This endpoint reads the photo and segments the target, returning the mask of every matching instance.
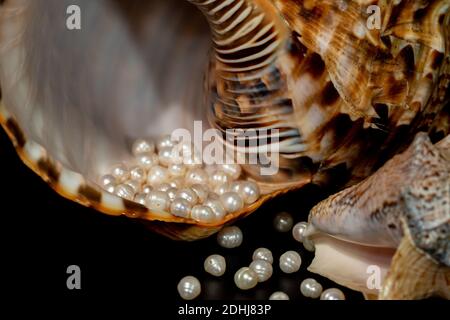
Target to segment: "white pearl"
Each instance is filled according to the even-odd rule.
[[[176,144],[176,142],[171,140],[171,135],[165,135],[158,140],[157,145],[158,150],[160,150],[164,148],[170,147],[174,147]]]
[[[207,206],[201,205],[195,205],[192,209],[191,214],[191,218],[199,222],[204,223],[213,223],[219,221],[211,208]]]
[[[198,197],[198,201],[201,203],[205,202],[208,197],[209,192],[205,185],[197,184],[195,184],[191,186],[191,189],[196,193]]]
[[[172,188],[176,188],[179,189],[184,187],[185,186],[185,182],[183,178],[174,178],[176,179],[171,179],[171,182],[170,180],[169,184]]]
[[[189,169],[185,177],[187,185],[202,184],[206,184],[208,181],[208,176],[206,172],[203,169],[199,168]]]
[[[178,284],[177,289],[182,299],[187,300],[192,300],[199,296],[201,292],[201,285],[198,279],[192,276],[187,276],[183,278],[182,278]]]
[[[158,159],[160,164],[167,167],[173,162],[172,152],[172,148],[170,147],[167,147],[159,149],[158,154]]]
[[[214,276],[219,277],[223,275],[225,273],[226,269],[226,261],[224,257],[220,255],[214,254],[215,255],[211,255],[205,259],[204,264],[204,270],[208,273]]]
[[[290,231],[293,225],[293,220],[292,215],[286,212],[281,212],[276,215],[273,222],[274,228],[279,232],[286,232]]]
[[[137,194],[136,194],[134,198],[134,202],[144,205],[146,204],[146,200],[147,194],[143,193],[139,193]]]
[[[171,185],[167,183],[165,183],[158,185],[156,188],[156,190],[166,192],[171,188]]]
[[[166,182],[168,177],[167,171],[168,170],[160,166],[153,166],[149,171],[147,178],[147,183],[151,185],[152,186],[156,186]]]
[[[145,170],[141,167],[137,166],[135,166],[130,169],[130,178],[133,180],[139,181],[140,183],[144,183],[146,180],[146,174]]]
[[[269,249],[265,248],[259,248],[255,250],[252,257],[253,260],[263,260],[269,262],[271,265],[273,262],[273,257],[272,253]]]
[[[280,291],[279,291],[272,293],[272,294],[269,298],[269,300],[290,300],[289,296],[285,293]]]
[[[211,208],[215,215],[217,220],[220,221],[225,217],[227,213],[221,202],[218,198],[214,199],[210,198],[210,195],[205,202],[203,204],[208,207]]]
[[[303,280],[300,287],[300,290],[303,295],[303,296],[314,299],[319,298],[322,292],[322,285],[312,278],[308,278],[304,280]]]
[[[320,300],[344,300],[346,299],[344,294],[340,289],[336,288],[330,288],[323,291],[320,297]]]
[[[230,191],[230,185],[229,183],[225,183],[225,184],[220,185],[214,188],[214,192],[218,194],[219,195],[223,195],[225,193]]]
[[[164,212],[168,210],[170,204],[170,200],[167,194],[167,193],[160,191],[151,191],[147,196],[146,201],[146,205],[149,209],[157,211]]]
[[[242,290],[247,290],[253,288],[257,285],[258,281],[258,277],[256,273],[251,269],[247,267],[243,267],[237,271],[234,276],[234,281],[237,287]]]
[[[153,189],[154,188],[148,185],[144,185],[142,188],[142,192],[146,194],[149,194]]]
[[[315,246],[313,241],[309,238],[304,238],[303,245],[305,249],[311,252],[314,252],[315,250]]]
[[[244,203],[241,197],[237,193],[233,192],[227,192],[220,196],[220,199],[225,209],[228,213],[232,213],[240,210],[244,208]]]
[[[301,263],[302,261],[300,256],[297,252],[293,251],[288,251],[281,255],[279,262],[279,265],[281,270],[286,273],[292,273],[296,272],[300,269]]]
[[[224,172],[222,171],[216,171],[211,175],[209,179],[209,183],[214,187],[228,183],[230,180],[229,176]]]
[[[169,188],[166,192],[169,197],[169,198],[172,202],[176,197],[178,190],[179,189],[174,188],[170,187],[172,188]]]
[[[133,180],[129,180],[124,183],[125,184],[131,187],[132,188],[134,193],[135,193],[139,192],[141,187],[141,183],[139,181]]]
[[[230,191],[235,192],[239,194],[242,192],[243,185],[242,181],[235,181],[231,183],[230,187]]]
[[[258,282],[263,282],[267,281],[271,277],[273,273],[273,269],[272,265],[268,262],[263,260],[255,260],[253,261],[252,261],[249,267],[251,269],[256,273],[258,278]]]
[[[238,164],[223,164],[219,166],[221,170],[227,174],[231,179],[235,180],[239,178],[241,174],[242,170],[241,166]]]
[[[247,181],[242,183],[241,188],[239,193],[243,199],[246,204],[252,204],[257,201],[260,196],[260,190],[258,185],[254,182],[250,181]]]
[[[127,167],[123,164],[118,164],[112,167],[112,175],[119,181],[124,181],[128,179],[129,177],[129,171]]]
[[[155,145],[153,142],[143,139],[137,139],[133,144],[132,149],[132,153],[136,156],[145,153],[153,153],[155,150]]]
[[[296,224],[295,224],[292,230],[292,233],[295,240],[301,243],[304,241],[304,237],[303,234],[307,227],[307,223],[305,222],[300,222]]]
[[[137,163],[141,166],[146,170],[148,170],[154,166],[158,165],[159,161],[158,156],[155,154],[145,153],[137,156],[136,159]]]
[[[168,173],[173,177],[184,177],[187,171],[187,168],[182,164],[177,164],[173,163],[168,166]]]
[[[202,163],[201,158],[199,155],[192,155],[192,156],[186,159],[184,159],[182,163],[188,168],[200,168],[202,167]]]
[[[176,196],[177,198],[181,198],[187,200],[192,206],[198,203],[198,197],[194,190],[190,188],[185,188],[180,190],[179,190]]]
[[[238,247],[242,244],[243,240],[243,236],[242,232],[239,227],[235,226],[229,226],[231,227],[226,227],[221,230],[217,235],[217,240],[219,245],[225,248],[234,248]]]
[[[106,191],[110,193],[114,193],[116,185],[111,183],[111,184],[106,185],[103,187]]]
[[[114,192],[116,195],[120,197],[128,200],[132,200],[134,197],[134,192],[133,188],[128,185],[124,184],[120,184],[116,186]]]
[[[175,216],[186,218],[189,218],[191,213],[192,205],[186,200],[182,198],[175,198],[172,202],[170,206],[170,212]]]
[[[107,175],[103,175],[100,179],[100,184],[103,188],[104,187],[111,184],[115,184],[117,183],[116,179],[113,175],[109,174],[105,174]]]

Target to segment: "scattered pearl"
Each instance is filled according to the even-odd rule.
[[[257,285],[258,281],[258,277],[256,273],[251,269],[247,267],[243,267],[237,271],[234,276],[234,281],[237,287],[242,290],[247,290],[253,288]]]
[[[182,278],[178,284],[177,289],[182,299],[187,300],[192,300],[199,296],[201,292],[201,285],[198,279],[192,276],[187,276],[183,278]]]
[[[149,209],[163,212],[168,210],[170,204],[170,200],[167,194],[167,193],[160,191],[151,191],[147,196],[146,201],[146,205]]]
[[[182,198],[175,198],[171,204],[170,207],[170,212],[174,215],[179,217],[188,218],[190,217],[192,206],[188,201]]]
[[[124,164],[116,164],[112,169],[112,174],[116,179],[120,181],[124,181],[128,179],[129,177],[129,172],[127,168]]]
[[[221,171],[216,171],[210,176],[209,181],[211,185],[215,187],[229,182],[230,178],[229,177],[225,172]]]
[[[139,181],[133,180],[129,180],[124,183],[125,184],[131,187],[132,188],[134,193],[136,193],[140,190],[141,184]]]
[[[271,277],[273,273],[273,269],[272,265],[268,262],[264,260],[255,260],[250,264],[249,268],[253,270],[257,275],[258,279],[258,282],[263,282],[267,281]]]
[[[279,265],[281,270],[286,273],[292,273],[296,272],[300,269],[301,263],[302,261],[300,256],[297,252],[293,251],[288,251],[281,255],[279,262]]]
[[[314,252],[315,251],[315,247],[314,243],[311,239],[307,238],[304,238],[303,245],[305,249],[311,252]]]
[[[304,236],[303,236],[305,229],[306,231],[307,223],[305,222],[300,222],[296,224],[295,225],[292,230],[292,233],[295,240],[301,243],[304,241]]]
[[[158,154],[159,163],[164,166],[168,167],[172,162],[173,161],[172,154],[172,147],[166,147],[159,149]]]
[[[157,146],[158,150],[160,150],[164,148],[170,147],[174,147],[175,146],[175,142],[171,140],[171,135],[165,135],[157,142]]]
[[[219,221],[211,208],[207,206],[201,205],[195,205],[192,209],[191,214],[191,218],[199,222],[206,223],[213,223]]]
[[[273,222],[274,228],[279,232],[286,232],[290,231],[293,225],[293,219],[291,215],[289,213],[285,212],[281,212],[276,215]]]
[[[224,257],[220,255],[214,254],[215,255],[211,255],[205,259],[204,264],[204,268],[206,272],[214,276],[219,277],[221,276],[225,273],[226,269],[226,262]]]
[[[133,188],[128,185],[124,184],[120,184],[116,186],[114,192],[116,195],[120,197],[128,200],[132,200],[134,197],[134,192]]]
[[[322,292],[322,285],[312,278],[308,278],[304,280],[303,280],[300,287],[300,290],[303,295],[303,296],[314,299],[319,298]]]
[[[228,213],[232,213],[240,210],[244,208],[244,203],[241,197],[237,193],[233,192],[227,192],[220,196],[220,199],[225,209]]]
[[[240,165],[236,164],[224,164],[219,166],[221,170],[227,174],[231,179],[235,180],[239,178],[241,174],[242,170]]]
[[[320,300],[344,300],[346,299],[344,294],[340,289],[336,288],[329,288],[322,292],[321,297],[320,295]]]
[[[130,169],[130,178],[133,180],[139,181],[140,183],[144,183],[146,180],[146,174],[145,170],[141,167],[137,166],[135,166]]]
[[[156,154],[150,153],[144,153],[146,154],[141,154],[136,157],[137,163],[141,166],[146,170],[148,170],[154,166],[158,165],[159,161],[158,157]]]
[[[168,173],[173,177],[184,177],[186,173],[187,169],[183,164],[170,164],[168,167]]]
[[[203,169],[199,168],[195,168],[188,170],[188,171],[185,177],[187,185],[202,184],[206,184],[208,180],[208,176],[206,172]]]
[[[139,193],[137,194],[136,194],[134,198],[134,202],[144,205],[146,204],[146,200],[147,194],[143,193]]]
[[[106,185],[103,187],[106,191],[110,193],[114,193],[116,186],[116,185],[111,183],[111,184]]]
[[[144,185],[143,189],[142,187],[142,192],[146,194],[149,194],[153,189],[152,187],[148,185]]]
[[[100,180],[100,184],[102,187],[106,187],[107,185],[116,184],[116,179],[113,175],[109,174],[105,174],[107,175],[103,175]]]
[[[269,300],[290,300],[288,295],[286,293],[279,291],[275,292],[269,297]]]
[[[231,227],[226,227],[221,230],[217,235],[217,240],[219,245],[225,248],[234,248],[238,247],[242,244],[243,240],[243,236],[242,232],[239,227],[235,226],[229,226]]]
[[[143,139],[138,139],[133,143],[132,150],[133,155],[137,156],[138,155],[146,153],[153,153],[155,150],[155,145],[153,142]]]
[[[214,191],[215,193],[219,195],[223,195],[225,193],[230,191],[230,185],[229,183],[225,183],[225,184],[220,185],[215,188]]]
[[[258,185],[254,182],[250,181],[247,181],[242,183],[241,188],[239,193],[243,199],[246,204],[252,204],[257,201],[260,196],[260,190]]]
[[[200,203],[204,203],[208,197],[209,192],[206,186],[199,184],[195,184],[191,186],[191,188],[197,195],[198,196],[198,200]]]
[[[176,196],[176,198],[180,198],[184,199],[189,202],[191,206],[192,206],[198,203],[198,197],[194,190],[190,188],[185,188],[180,190],[179,190]]]
[[[212,209],[218,221],[220,221],[224,218],[227,213],[221,202],[218,197],[215,199],[211,198],[211,195],[209,195],[208,199],[203,203],[206,207],[207,206]]]
[[[266,261],[271,264],[273,263],[273,257],[272,253],[269,249],[265,248],[259,248],[255,250],[252,257],[253,260],[262,260]]]
[[[178,192],[178,189],[174,188],[170,187],[172,188],[169,188],[166,192],[170,200],[173,201],[175,199]]]
[[[147,179],[147,183],[153,186],[159,185],[166,182],[168,177],[167,171],[168,170],[158,165],[151,168],[149,171]]]

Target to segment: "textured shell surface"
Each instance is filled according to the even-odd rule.
[[[272,197],[310,183],[333,185],[337,189],[356,183],[367,177],[393,155],[404,150],[418,131],[428,132],[435,142],[449,133],[450,31],[450,0],[427,1],[301,0],[235,0],[189,1],[161,0],[144,1],[76,0],[0,0],[0,76],[1,98],[0,121],[14,143],[22,160],[63,196],[108,214],[125,215],[143,220],[153,229],[170,237],[191,240],[211,235],[227,223],[251,213]],[[150,210],[138,203],[120,198],[102,189],[96,182],[114,163],[131,159],[130,145],[138,138],[166,134],[177,128],[192,129],[195,119],[224,133],[228,129],[253,129],[267,133],[269,144],[279,138],[279,170],[276,175],[266,176],[259,175],[261,164],[244,166],[245,178],[257,182],[262,192],[261,199],[217,223],[209,224]],[[67,30],[65,9],[75,3],[83,11],[82,30]],[[380,28],[369,29],[367,22],[371,17],[369,6],[380,8]],[[261,149],[244,148],[241,152],[247,157]],[[222,144],[233,144],[223,134]],[[275,138],[269,129],[277,129]]]

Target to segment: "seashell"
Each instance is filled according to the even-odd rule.
[[[325,276],[341,284],[381,299],[419,299],[437,295],[450,299],[450,135],[436,145],[432,144],[426,133],[419,133],[409,148],[403,153],[394,157],[369,178],[326,199],[312,209],[309,218],[310,225],[304,233],[315,242],[316,255],[308,270]],[[378,267],[380,288],[370,288],[367,283],[369,277],[368,272]],[[334,263],[323,263],[332,259]]]
[[[110,215],[126,215],[146,222],[151,229],[176,239],[193,240],[211,235],[223,226],[251,213],[266,201],[282,193],[297,189],[309,183],[326,184],[340,188],[360,182],[393,155],[402,151],[411,141],[416,132],[425,131],[436,137],[444,137],[449,131],[448,90],[450,75],[449,4],[447,0],[428,1],[370,1],[381,6],[382,23],[379,30],[369,30],[364,27],[368,18],[366,1],[221,0],[157,1],[120,0],[116,2],[77,0],[82,17],[81,30],[71,30],[67,25],[66,8],[73,3],[67,0],[0,0],[0,123],[13,142],[21,159],[62,196]],[[201,120],[219,132],[220,143],[230,147],[241,159],[248,160],[257,155],[257,162],[243,165],[242,179],[257,183],[262,193],[258,200],[212,224],[174,216],[168,212],[148,210],[144,205],[118,197],[101,188],[97,179],[116,163],[132,163],[134,149],[144,161],[133,166],[156,163],[155,154],[143,154],[131,145],[142,138],[159,138],[179,128],[193,130],[194,120]],[[261,173],[266,165],[268,147],[274,147],[275,170],[270,175]],[[259,134],[246,137],[250,145],[239,146],[239,132],[250,129]],[[226,129],[235,129],[231,138],[226,136]],[[207,67],[204,58],[210,50],[211,54]]]

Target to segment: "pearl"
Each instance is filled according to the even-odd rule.
[[[241,174],[242,170],[240,165],[238,164],[222,164],[224,165],[220,165],[219,168],[228,175],[231,179],[235,180],[239,178]]]
[[[111,183],[112,184],[105,185],[104,188],[107,192],[111,193],[115,193],[114,192],[116,185]]]
[[[184,185],[185,187],[184,179],[182,178],[176,178],[172,180],[169,183],[169,184],[172,188],[176,188],[178,189],[183,187]]]
[[[292,273],[296,272],[300,269],[301,263],[302,261],[300,256],[297,252],[293,251],[288,251],[281,255],[279,262],[279,265],[281,270],[286,273]]]
[[[141,167],[137,166],[135,166],[130,169],[130,178],[133,180],[139,181],[140,183],[144,183],[146,180],[146,174],[145,170]]]
[[[213,223],[219,221],[211,208],[207,206],[201,205],[197,205],[192,208],[191,214],[191,218],[199,222],[204,223]]]
[[[258,282],[263,282],[267,281],[271,277],[273,273],[273,269],[272,265],[268,262],[263,260],[255,260],[253,261],[252,261],[249,267],[251,269],[256,273],[258,278]]]
[[[149,194],[153,189],[152,187],[148,185],[144,185],[142,189],[142,192],[146,194]]]
[[[235,181],[231,183],[230,187],[230,191],[235,192],[239,194],[241,193],[243,186],[242,181]]]
[[[201,292],[201,285],[198,279],[192,276],[187,276],[183,278],[182,278],[178,284],[177,287],[178,292],[183,300],[192,300],[199,296]]]
[[[226,211],[221,202],[218,198],[214,199],[209,196],[205,202],[203,204],[208,207],[211,208],[215,215],[217,220],[220,221],[225,217],[227,212]]]
[[[290,300],[289,296],[286,293],[279,291],[275,292],[269,297],[269,300]]]
[[[237,193],[233,192],[227,192],[220,196],[220,200],[222,203],[225,209],[228,213],[232,213],[240,210],[244,208],[244,203],[241,197]]]
[[[139,191],[141,187],[141,183],[139,181],[133,180],[129,180],[124,183],[125,184],[131,187],[132,188],[134,193],[140,192]]]
[[[173,177],[184,177],[186,173],[187,169],[183,164],[177,164],[173,163],[168,166],[168,173]]]
[[[198,197],[198,201],[201,203],[205,202],[208,197],[209,192],[205,185],[197,184],[195,184],[191,186],[191,189],[196,193]]]
[[[320,295],[320,300],[344,300],[346,299],[344,294],[340,289],[334,288],[329,288],[322,292],[321,297]]]
[[[199,168],[189,169],[185,177],[187,185],[202,184],[206,184],[208,180],[208,176],[206,172],[202,169]]]
[[[269,249],[265,248],[259,248],[255,250],[252,257],[253,260],[262,260],[266,261],[271,264],[273,263],[273,257],[272,253]]]
[[[290,231],[293,225],[293,219],[291,215],[289,213],[285,212],[281,212],[276,215],[273,222],[274,228],[279,232],[286,232]]]
[[[304,241],[304,237],[303,234],[307,227],[307,223],[305,222],[300,222],[296,224],[295,225],[292,230],[292,233],[295,240],[301,243]]]
[[[155,166],[150,169],[147,178],[147,183],[153,186],[156,186],[166,182],[168,177],[167,171],[168,170],[164,168],[158,165],[159,166]]]
[[[116,179],[113,175],[109,174],[105,174],[107,175],[103,175],[100,179],[100,184],[102,187],[106,187],[108,185],[113,184],[117,184]]]
[[[143,139],[139,139],[135,141],[132,146],[132,152],[135,156],[146,153],[153,153],[155,150],[155,145],[153,142]]]
[[[124,164],[118,164],[112,167],[112,175],[119,181],[124,181],[128,179],[129,177],[129,172],[127,168]]]
[[[229,183],[225,183],[225,184],[220,185],[215,188],[214,191],[216,193],[219,195],[223,195],[225,193],[230,191],[230,185]]]
[[[214,276],[219,277],[223,275],[225,273],[226,269],[226,261],[224,257],[220,255],[214,254],[215,255],[211,255],[205,259],[204,264],[204,270],[208,273]]]
[[[225,172],[221,171],[217,171],[213,173],[209,179],[209,183],[214,187],[228,183],[230,179],[228,175]]]
[[[202,166],[201,156],[195,154],[185,159],[184,158],[182,163],[187,167],[190,168],[201,168]]]
[[[151,191],[147,196],[146,200],[146,204],[149,209],[157,211],[163,212],[168,210],[170,204],[170,200],[167,194],[167,193],[160,191]]]
[[[314,243],[311,239],[307,238],[304,238],[303,245],[305,249],[311,252],[314,252],[315,251],[315,247]]]
[[[134,192],[133,188],[128,185],[124,184],[120,184],[116,186],[114,192],[116,195],[120,197],[128,200],[132,200],[134,197]]]
[[[158,165],[159,161],[158,157],[156,154],[144,153],[146,154],[141,154],[136,157],[137,163],[141,166],[146,170],[148,170],[154,166]]]
[[[179,190],[176,196],[177,198],[181,198],[184,199],[189,202],[192,206],[198,203],[198,197],[194,190],[190,188],[186,188]]]
[[[234,281],[237,287],[242,290],[246,290],[254,288],[257,285],[258,281],[258,277],[256,273],[251,269],[247,267],[242,267],[235,273],[234,277]]]
[[[171,185],[167,183],[164,183],[159,185],[155,188],[159,191],[167,192],[171,187]]]
[[[134,202],[144,205],[146,204],[146,200],[147,194],[143,193],[137,193],[134,198]]]
[[[182,198],[175,198],[171,204],[170,207],[170,212],[175,216],[186,218],[189,218],[191,213],[192,205],[186,200]]]
[[[164,166],[168,167],[173,161],[172,152],[173,147],[165,147],[160,149],[159,148],[158,155],[159,163]]]
[[[322,292],[322,285],[312,278],[308,278],[304,280],[303,280],[300,287],[300,290],[303,295],[303,296],[314,299],[319,298]]]
[[[225,248],[234,248],[238,247],[242,244],[243,240],[243,236],[242,232],[239,227],[235,226],[229,226],[231,227],[226,227],[221,230],[217,235],[217,240],[219,245]]]
[[[174,188],[170,187],[172,188],[169,188],[166,192],[170,200],[173,201],[175,199],[178,192],[178,189]]]
[[[165,135],[158,140],[157,145],[158,150],[160,150],[164,148],[173,147],[175,146],[175,142],[171,140],[171,135]]]
[[[239,193],[243,199],[246,204],[252,204],[257,201],[260,196],[260,190],[258,185],[254,182],[250,181],[247,181],[242,183],[240,192]]]

